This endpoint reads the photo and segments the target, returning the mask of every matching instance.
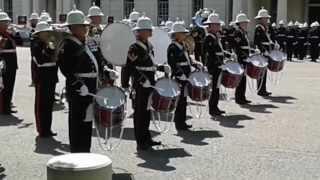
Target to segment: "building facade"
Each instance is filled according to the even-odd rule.
[[[204,7],[216,10],[226,22],[230,22],[236,15],[240,10],[248,14],[251,19],[255,16],[257,12],[262,6],[269,10],[272,16],[273,16],[272,21],[277,21],[281,19],[288,20],[294,20],[311,22],[316,20],[320,20],[318,13],[320,10],[320,0],[237,0],[224,0],[226,1],[216,0],[0,0],[0,8],[6,11],[14,19],[15,23],[18,15],[30,15],[33,11],[40,12],[44,10],[48,11],[55,20],[60,13],[66,13],[71,10],[74,4],[80,9],[86,12],[91,5],[93,1],[99,6],[101,7],[106,16],[114,16],[116,20],[119,20],[128,17],[129,13],[134,9],[138,11],[143,12],[157,24],[163,20],[169,19],[173,20],[177,17],[186,21],[187,24],[191,23],[191,18],[198,9]]]

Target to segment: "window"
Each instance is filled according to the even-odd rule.
[[[95,3],[95,5],[100,7],[101,5],[101,1],[99,0],[91,0],[92,4]]]
[[[124,17],[127,18],[128,18],[131,12],[133,11],[134,7],[134,0],[124,0]]]
[[[12,0],[5,0],[4,3],[4,10],[7,14],[8,12],[8,15],[12,18],[13,13],[12,6]]]
[[[159,24],[163,21],[167,21],[169,17],[169,4],[168,0],[158,0],[158,24]]]
[[[200,9],[203,9],[203,0],[194,0],[192,1],[193,15]]]

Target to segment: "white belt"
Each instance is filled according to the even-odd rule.
[[[154,66],[148,67],[141,67],[137,66],[136,69],[142,71],[152,71],[153,72],[157,70],[158,69]]]
[[[250,47],[248,46],[240,46],[241,49],[250,49]]]
[[[2,49],[1,48],[0,53],[16,53],[16,49]]]
[[[305,39],[305,37],[298,37],[298,39]]]
[[[263,45],[270,45],[272,43],[266,42],[262,42]]]
[[[224,53],[222,52],[221,52],[214,53],[218,56],[224,56]]]
[[[319,38],[319,36],[312,36],[309,38],[315,39]]]
[[[83,78],[97,78],[98,76],[98,74],[96,73],[79,73],[75,74],[76,77]]]
[[[48,62],[50,63],[37,64],[37,67],[52,67],[56,66],[56,63],[54,62]]]
[[[278,37],[283,37],[287,35],[284,34],[278,34]]]
[[[287,36],[287,38],[294,38],[294,36]]]
[[[189,63],[187,62],[178,62],[180,63],[176,63],[176,65],[181,66],[189,66]]]

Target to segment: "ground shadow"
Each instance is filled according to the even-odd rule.
[[[112,169],[113,171],[112,179],[115,180],[134,180],[134,178],[133,174],[130,173],[126,170],[122,168],[113,167]]]
[[[252,120],[255,118],[245,115],[226,115],[224,116],[219,116],[214,119],[215,121],[219,121],[219,125],[224,127],[231,128],[244,128],[244,126],[243,125],[239,125],[237,124],[241,121]]]
[[[288,104],[292,104],[294,103],[290,101],[294,101],[298,99],[297,98],[290,96],[270,96],[268,97],[263,97],[266,99],[270,100],[271,102],[278,103]]]
[[[122,139],[125,140],[135,141],[135,139],[134,128],[124,128],[123,130],[123,134]],[[117,128],[113,128],[112,137],[119,138],[120,136],[121,129],[118,126]],[[150,130],[151,135],[152,137],[156,137],[156,136],[160,135],[160,133],[156,131]],[[93,136],[98,138],[96,128],[94,128],[93,132]],[[105,132],[103,131],[101,131],[100,134],[105,134]]]
[[[34,124],[35,123],[21,123],[18,127],[18,129],[21,129],[28,128]]]
[[[0,115],[0,126],[12,126],[19,125],[22,121],[23,123],[23,119],[21,119],[13,115]]]
[[[188,144],[197,145],[202,146],[207,145],[210,143],[204,142],[205,139],[210,138],[219,138],[223,137],[220,133],[220,132],[213,130],[205,130],[199,129],[201,130],[185,131],[177,131],[179,132],[175,135],[182,138],[181,142]]]
[[[261,113],[273,113],[267,109],[272,109],[279,108],[279,107],[272,104],[249,104],[247,105],[243,105],[240,107],[247,109],[252,112]]]
[[[53,105],[53,111],[60,111],[65,110],[65,104],[60,102],[61,101],[55,101]]]
[[[5,180],[6,175],[4,174],[0,174],[0,180]]]
[[[144,163],[141,163],[136,166],[162,171],[173,171],[177,169],[173,166],[168,165],[170,161],[170,159],[176,158],[191,157],[192,155],[187,152],[182,148],[176,148],[172,149],[164,149],[158,150],[142,151],[137,153],[137,156],[145,161]]]
[[[35,147],[36,145],[34,152],[40,154],[44,154],[59,155],[66,154],[63,152],[69,152],[69,146],[68,144],[64,144],[57,140],[53,138],[42,138],[38,136],[37,136],[35,140]]]

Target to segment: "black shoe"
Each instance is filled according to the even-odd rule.
[[[236,102],[237,104],[242,105],[250,104],[252,102],[250,101],[245,99],[243,100],[238,100],[240,101],[236,100]]]
[[[258,95],[263,97],[267,97],[271,95],[273,93],[269,92],[259,92]]]
[[[218,109],[218,110],[221,114],[225,114],[226,112],[226,111]]]
[[[7,110],[2,113],[6,115],[10,115],[16,113],[18,112],[15,110]]]
[[[57,133],[55,133],[51,131],[50,132],[41,134],[38,136],[45,138],[57,136]]]
[[[222,112],[218,110],[214,110],[209,113],[211,116],[218,116],[222,115]]]
[[[5,168],[0,165],[0,173],[1,173],[5,171]]]
[[[137,146],[137,151],[145,151],[150,150],[152,146],[149,144],[142,144]]]
[[[158,146],[162,145],[162,142],[161,141],[157,141],[149,140],[151,141],[147,143],[151,146]]]

